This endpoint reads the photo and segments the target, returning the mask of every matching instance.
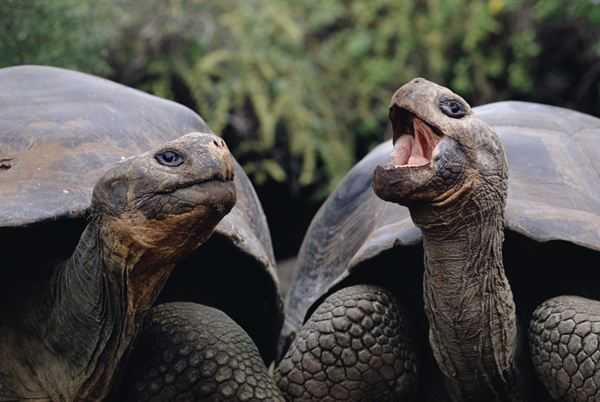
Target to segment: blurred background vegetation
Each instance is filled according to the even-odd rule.
[[[48,64],[93,73],[182,103],[197,111],[214,131],[221,134],[254,182],[269,218],[277,256],[283,258],[296,252],[307,224],[321,202],[356,161],[384,138],[389,98],[396,88],[418,74],[452,88],[474,105],[505,99],[529,100],[569,107],[600,116],[600,0],[588,0],[224,0],[0,0],[0,67],[18,64]]]

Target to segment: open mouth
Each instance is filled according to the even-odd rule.
[[[392,112],[393,136],[393,140],[394,148],[391,155],[391,159],[389,167],[397,168],[420,167],[426,166],[432,163],[432,156],[435,148],[444,135],[440,130],[430,125],[412,113],[404,109],[397,109]]]

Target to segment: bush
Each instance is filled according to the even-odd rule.
[[[6,0],[0,4],[0,62],[4,65],[27,63],[51,64],[102,74],[116,80],[176,100],[196,109],[214,130],[225,136],[235,155],[258,186],[266,182],[283,183],[292,195],[309,188],[314,200],[322,200],[357,159],[382,140],[387,121],[387,105],[393,90],[417,74],[451,87],[475,105],[510,98],[548,102],[599,114],[600,82],[600,7],[591,0],[420,0],[395,2],[387,0],[247,0],[243,1],[171,0],[96,0]]]
[[[112,71],[106,60],[107,52],[106,46],[114,37],[114,26],[104,23],[107,16],[103,11],[108,0],[20,0],[1,0],[0,5],[0,67],[23,64],[34,64],[51,65],[79,70],[101,75],[109,75]]]

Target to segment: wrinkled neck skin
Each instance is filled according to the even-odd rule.
[[[525,399],[518,359],[520,347],[514,301],[504,270],[502,256],[504,201],[502,195],[484,188],[472,191],[470,197],[465,197],[458,203],[435,207],[423,205],[410,207],[413,220],[422,230],[425,259],[424,288],[424,298],[426,314],[430,325],[429,340],[438,364],[446,378],[446,387],[454,401],[505,401]]]
[[[38,401],[102,401],[108,394],[136,335],[143,315],[151,305],[172,270],[174,264],[155,266],[145,258],[146,251],[142,246],[135,247],[130,244],[106,243],[104,239],[113,239],[115,236],[105,236],[102,232],[108,230],[107,225],[94,221],[86,228],[72,257],[58,267],[40,301],[31,303],[32,308],[23,314],[23,323],[14,330],[8,341],[0,343],[0,377],[0,401],[31,399]]]

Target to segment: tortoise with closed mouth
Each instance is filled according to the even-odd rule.
[[[263,364],[273,358],[276,337],[282,321],[281,306],[269,234],[264,215],[249,180],[229,152],[223,140],[213,135],[200,117],[183,106],[93,76],[52,67],[22,66],[0,69],[0,237],[2,252],[0,295],[0,400],[80,401],[87,400],[223,400],[237,395],[242,399],[268,400],[280,397]]]

